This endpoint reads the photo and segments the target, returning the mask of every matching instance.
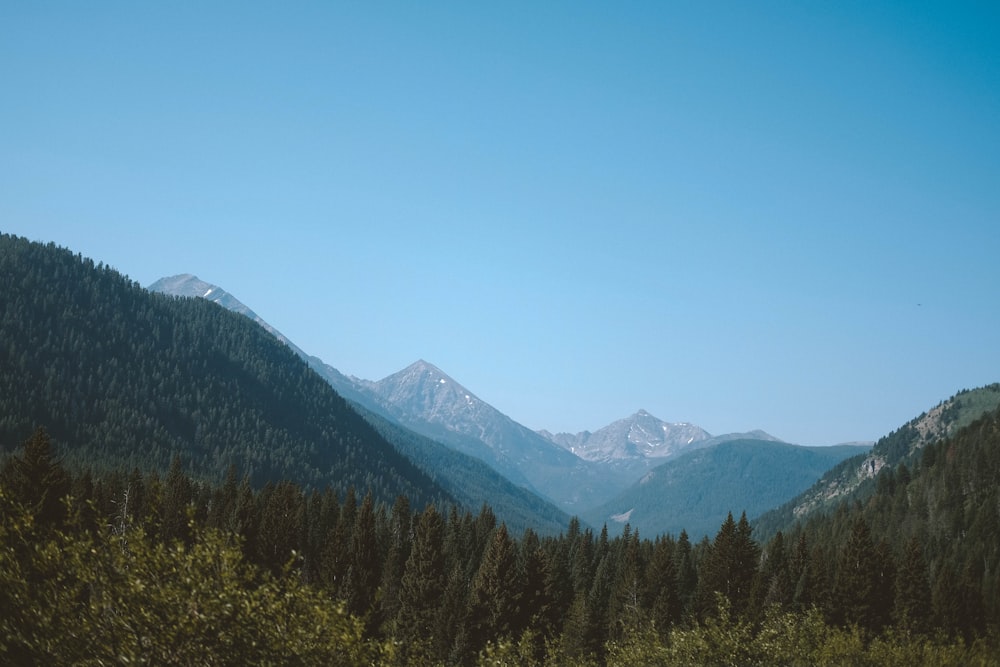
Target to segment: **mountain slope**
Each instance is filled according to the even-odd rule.
[[[804,489],[833,464],[858,452],[859,448],[851,446],[807,447],[763,440],[735,440],[688,452],[653,469],[637,483],[611,500],[583,514],[585,519],[596,525],[606,522],[628,522],[646,536],[686,530],[693,540],[714,532],[731,511],[737,516],[744,510],[750,517],[774,507]]]
[[[825,473],[815,484],[781,506],[762,515],[754,524],[759,537],[765,538],[780,530],[788,532],[795,523],[829,511],[845,501],[864,500],[875,491],[875,477],[884,469],[892,470],[901,463],[912,466],[921,456],[923,448],[929,444],[950,436],[1000,406],[1000,383],[973,390],[964,390],[939,404],[878,441],[868,453],[845,460]]]
[[[199,476],[221,479],[229,465],[235,465],[256,484],[283,478],[314,487],[371,489],[378,498],[390,502],[399,494],[407,494],[414,504],[448,498],[448,494],[390,445],[336,393],[285,346],[250,320],[201,300],[172,298],[150,293],[113,270],[59,248],[6,235],[0,236],[0,421],[0,448],[14,448],[39,424],[47,427],[71,463],[100,467],[125,465],[166,472],[173,456],[180,455]]]
[[[346,376],[316,357],[309,355],[286,338],[239,300],[219,286],[203,281],[188,273],[158,280],[149,286],[149,290],[177,296],[204,298],[252,319],[277,338],[284,342],[325,379],[388,441],[466,507],[475,510],[488,503],[500,519],[507,523],[511,530],[519,532],[528,527],[544,534],[556,534],[569,522],[569,516],[538,496],[513,483],[477,457],[464,454],[405,427],[392,417],[391,402],[385,401],[360,382]],[[467,449],[489,456],[489,450],[471,438]],[[522,486],[527,485],[527,480],[520,479]]]
[[[886,596],[874,588],[864,606],[855,607],[876,618],[887,619],[886,601],[891,605],[893,588],[896,592],[895,619],[902,619],[914,630],[963,637],[967,641],[994,633],[1000,614],[1000,410],[979,410],[1000,395],[1000,384],[959,394],[931,411],[906,425],[922,432],[918,439],[907,436],[908,427],[900,429],[906,437],[895,441],[900,445],[907,441],[918,448],[894,465],[883,464],[863,498],[856,495],[829,512],[810,512],[807,520],[796,522],[789,533],[782,533],[786,544],[800,544],[802,553],[809,553],[807,575],[801,578],[794,594],[797,599],[828,606],[823,612],[838,614],[832,603],[849,596],[837,590],[836,568],[845,562],[862,564],[858,571],[877,571],[894,585]],[[858,536],[868,535],[865,546],[876,553],[855,561],[846,559],[844,543]],[[873,460],[889,454],[882,440],[872,453]],[[897,567],[884,568],[886,556],[895,555]],[[824,582],[833,582],[834,595],[824,596]],[[906,616],[899,613],[901,604],[905,605]]]
[[[395,420],[411,429],[485,461],[513,481],[527,486],[553,501],[564,510],[573,514],[589,504],[609,498],[630,481],[627,474],[583,460],[513,420],[485,402],[432,364],[422,360],[377,382],[363,382],[364,386]]]

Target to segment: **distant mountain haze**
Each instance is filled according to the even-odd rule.
[[[350,377],[290,344],[292,348],[345,397],[372,414],[487,463],[504,477],[594,524],[628,521],[643,531],[675,530],[682,521],[691,521],[694,530],[720,523],[730,502],[754,493],[754,501],[739,508],[756,516],[805,488],[830,466],[860,450],[856,448],[799,448],[760,430],[716,436],[693,424],[665,422],[644,409],[595,431],[572,434],[530,430],[487,403],[436,366],[423,359],[376,382]],[[157,280],[149,289],[178,295],[202,297],[249,316],[284,341],[279,332],[224,289],[187,274]],[[729,447],[695,459],[686,458],[685,481],[699,479],[698,489],[678,482],[678,476],[656,467],[685,455],[734,441],[758,443],[753,447]],[[728,477],[733,467],[743,466],[744,473],[737,481]],[[769,484],[767,491],[751,492],[751,486]],[[729,451],[724,467],[718,457]],[[766,460],[770,468],[753,467]],[[777,474],[781,483],[774,484],[771,475]],[[638,492],[641,500],[628,500]],[[651,484],[651,480],[673,480]]]
[[[807,488],[829,468],[846,458],[868,451],[869,446],[806,447],[768,440],[737,439],[692,449],[652,469],[637,482],[611,500],[584,513],[583,518],[592,524],[629,523],[645,535],[678,534],[684,528],[693,540],[713,534],[729,512],[738,515],[746,511],[748,518],[754,518]]]
[[[196,297],[212,301],[225,308],[247,316],[287,345],[359,411],[387,440],[445,487],[451,494],[475,510],[487,502],[512,529],[521,530],[529,526],[544,534],[556,533],[570,520],[568,516],[522,487],[530,487],[530,483],[519,475],[516,468],[484,467],[481,459],[490,457],[490,450],[475,438],[462,439],[457,447],[452,441],[448,454],[435,436],[437,431],[418,421],[424,428],[407,430],[415,418],[400,419],[395,416],[403,411],[371,388],[374,384],[384,388],[394,386],[391,382],[371,383],[346,376],[320,359],[306,353],[234,296],[219,286],[208,283],[190,274],[181,274],[157,280],[149,286],[149,290],[180,297]],[[430,399],[446,397],[445,392],[424,392]],[[402,405],[405,383],[396,383],[400,393],[396,398]],[[439,417],[446,412],[449,401],[438,400],[440,410]],[[451,380],[448,388],[459,387],[462,396],[468,393]],[[488,406],[475,398],[484,411]]]

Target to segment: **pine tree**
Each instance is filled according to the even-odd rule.
[[[51,439],[45,428],[38,428],[23,444],[23,450],[20,456],[13,456],[7,461],[0,476],[0,482],[13,500],[22,504],[33,513],[36,521],[43,525],[58,526],[66,519],[66,509],[63,500],[70,492],[71,485],[69,476],[54,453]]]
[[[743,614],[748,606],[759,559],[759,550],[751,535],[751,529],[744,512],[738,524],[730,512],[716,536],[706,557],[699,576],[698,587],[698,606],[701,617],[714,615],[716,608],[716,593],[720,593],[729,601],[731,612],[735,615]]]
[[[439,632],[437,621],[443,593],[447,583],[447,573],[443,547],[444,529],[442,517],[432,504],[423,511],[417,524],[412,547],[401,582],[399,613],[396,618],[394,636],[401,645],[406,659],[417,662],[421,659],[432,660],[442,660],[447,656],[437,644]]]
[[[851,533],[838,558],[834,588],[835,608],[841,621],[849,625],[854,625],[870,630],[876,627],[876,595],[879,587],[878,576],[879,568],[875,558],[875,546],[872,541],[867,523],[859,515],[852,525]]]
[[[675,543],[667,536],[661,536],[656,539],[653,549],[652,557],[646,572],[646,593],[644,606],[649,609],[654,626],[662,640],[668,636],[670,628],[680,620],[682,610],[677,592],[677,576],[675,562]]]
[[[350,566],[348,578],[347,611],[359,617],[367,615],[374,603],[381,572],[381,555],[378,550],[375,521],[374,501],[370,491],[364,498],[356,516],[354,529],[352,533],[350,556]]]
[[[932,611],[930,586],[921,543],[915,536],[908,543],[896,581],[894,616],[897,624],[907,632],[914,633],[924,633],[928,631]]]
[[[516,618],[520,601],[521,579],[517,567],[517,558],[515,546],[509,536],[505,525],[501,524],[495,531],[484,554],[479,568],[471,584],[469,598],[469,623],[472,649],[476,652],[485,647],[486,643],[497,638],[511,635],[511,621]]]
[[[384,625],[383,631],[387,633],[391,630],[388,626],[398,615],[400,600],[401,581],[409,554],[411,541],[412,520],[408,499],[402,495],[397,497],[391,512],[389,522],[389,545],[383,569],[379,600],[381,618]]]
[[[627,524],[621,539],[620,555],[617,559],[617,567],[608,602],[608,614],[609,634],[612,639],[619,640],[630,631],[640,627],[643,616],[643,601],[644,587],[641,575],[645,569],[640,557],[640,541],[638,531],[632,532]]]
[[[164,494],[161,509],[161,516],[160,527],[162,538],[167,541],[174,540],[180,540],[189,543],[191,538],[189,522],[188,509],[193,500],[193,486],[190,480],[184,473],[180,456],[174,456],[172,463],[164,484]]]
[[[682,529],[677,541],[674,551],[675,584],[678,607],[677,615],[672,617],[679,619],[686,617],[692,611],[698,585],[698,577],[693,558],[692,547],[687,532]]]

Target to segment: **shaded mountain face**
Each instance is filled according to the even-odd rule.
[[[560,447],[497,410],[430,363],[421,360],[400,371],[376,382],[363,382],[363,386],[392,418],[417,432],[439,440],[486,462],[515,482],[528,486],[569,512],[575,512],[598,499],[607,498],[628,483],[627,476],[617,471],[602,470]]]
[[[0,341],[0,447],[19,442],[39,424],[48,428],[68,463],[95,468],[123,467],[166,472],[176,455],[202,478],[220,481],[231,465],[257,485],[284,479],[315,488],[371,490],[376,498],[390,503],[402,493],[416,504],[450,498],[441,487],[398,452],[287,347],[246,318],[197,299],[173,299],[148,292],[115,271],[50,244],[44,245],[5,235],[0,236]]]
[[[741,434],[714,437],[695,425],[666,423],[643,410],[592,433],[554,434],[529,430],[484,401],[434,365],[422,360],[381,380],[371,381],[350,377],[289,343],[291,347],[343,396],[366,411],[482,461],[513,482],[553,501],[566,512],[577,514],[611,499],[648,472],[652,466],[692,449],[748,436]],[[226,291],[187,274],[157,281],[151,288],[206,298],[253,318],[277,336],[281,335]],[[777,440],[761,431],[747,437]]]
[[[170,294],[214,299],[222,306],[246,314],[284,341],[341,395],[365,410],[486,463],[509,480],[550,500],[567,512],[578,513],[580,509],[609,498],[632,482],[641,471],[626,468],[601,466],[585,461],[511,419],[478,397],[435,366],[422,360],[379,381],[369,381],[347,376],[318,358],[302,351],[225,290],[188,274],[158,280],[149,287]]]
[[[342,396],[348,400],[395,447],[441,484],[454,497],[474,511],[487,502],[510,528],[520,530],[528,526],[545,535],[557,532],[568,523],[569,516],[523,487],[531,487],[530,483],[513,465],[500,472],[482,462],[493,458],[492,451],[473,435],[457,436],[441,428],[440,423],[450,423],[448,415],[455,412],[454,404],[463,403],[478,414],[452,420],[464,425],[470,434],[477,432],[470,424],[487,423],[493,415],[490,407],[449,378],[443,384],[439,380],[448,377],[427,362],[419,362],[393,377],[395,382],[372,383],[347,376],[317,357],[307,354],[227,291],[190,274],[183,274],[155,281],[148,289],[175,296],[204,298],[250,318],[287,345]],[[421,369],[432,371],[434,385],[421,386]],[[458,441],[461,446],[440,444],[442,434]],[[385,388],[385,392],[375,391],[376,385]],[[412,429],[407,424],[416,424],[422,428]]]
[[[565,433],[555,434],[539,433],[585,460],[608,462],[629,459],[666,459],[698,446],[710,438],[710,434],[694,424],[665,422],[642,410],[628,417],[617,421],[592,433],[585,431],[574,435]]]
[[[612,499],[584,513],[583,518],[592,524],[627,522],[646,536],[668,532],[676,535],[684,528],[693,540],[714,533],[730,511],[736,516],[745,511],[750,518],[780,504],[806,488],[834,464],[869,448],[863,446],[805,447],[766,440],[731,440],[684,453],[652,469],[639,481]]]

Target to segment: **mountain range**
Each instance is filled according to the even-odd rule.
[[[226,290],[187,273],[155,281],[148,289],[173,295],[201,297],[252,318],[290,347],[365,415],[384,424],[383,431],[407,446],[414,438],[402,435],[407,431],[485,462],[508,480],[596,524],[626,520],[642,531],[676,529],[682,520],[697,521],[696,529],[719,523],[731,506],[757,514],[801,491],[825,469],[820,462],[835,462],[859,450],[844,448],[804,448],[794,445],[767,447],[782,441],[762,431],[714,436],[694,424],[664,422],[642,409],[599,430],[574,434],[531,431],[487,403],[436,366],[422,359],[377,382],[347,375],[297,347]],[[753,474],[734,481],[726,476],[725,464],[752,470],[755,463],[765,459],[778,470],[788,471],[769,494],[757,494],[757,502],[736,506],[756,482]],[[745,447],[727,449],[728,457],[705,456],[689,459],[685,476],[657,468],[688,452],[710,448],[733,441],[744,441]],[[685,512],[676,512],[677,498],[684,498]],[[692,488],[690,480],[700,479],[701,487]],[[658,510],[673,508],[665,515]],[[449,491],[460,493],[454,484]],[[641,500],[629,502],[636,494]]]
[[[66,460],[123,460],[164,471],[171,457],[181,452],[191,466],[217,476],[234,463],[259,483],[288,476],[306,485],[377,487],[387,499],[405,488],[413,498],[450,498],[469,508],[490,504],[511,527],[558,532],[573,513],[594,524],[628,522],[646,534],[710,525],[725,510],[754,514],[779,505],[826,471],[812,489],[761,518],[762,530],[857,495],[883,467],[914,457],[922,444],[947,434],[1000,402],[989,389],[960,394],[880,441],[872,453],[855,456],[857,447],[805,448],[783,442],[761,431],[713,436],[694,424],[663,422],[644,410],[594,431],[572,434],[531,431],[488,404],[437,367],[423,360],[376,382],[348,376],[301,349],[228,291],[187,274],[159,280],[147,291],[106,266],[57,247],[2,235],[4,372],[0,373],[5,405],[0,417],[0,447],[10,447],[34,425],[48,424],[57,438],[72,445]],[[303,360],[326,384],[309,381]]]

